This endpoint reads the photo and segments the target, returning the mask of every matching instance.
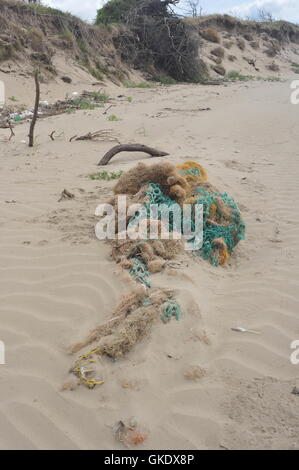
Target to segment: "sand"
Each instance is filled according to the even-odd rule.
[[[114,439],[111,427],[118,421],[133,418],[148,431],[148,438],[138,449],[299,449],[299,398],[291,393],[298,376],[298,367],[290,363],[291,341],[299,339],[298,308],[298,223],[296,205],[299,187],[298,106],[290,105],[290,80],[281,83],[251,82],[220,86],[178,85],[148,89],[107,88],[116,105],[110,111],[122,120],[110,123],[102,110],[82,111],[38,121],[36,147],[27,148],[28,123],[15,127],[15,138],[6,143],[9,130],[0,130],[0,159],[1,175],[0,198],[0,299],[1,319],[0,338],[6,345],[6,365],[0,365],[0,449],[117,449],[123,446]],[[163,273],[153,277],[154,285],[173,288],[185,311],[181,320],[155,324],[150,334],[125,358],[116,362],[104,361],[105,383],[90,391],[82,386],[73,391],[61,391],[75,357],[67,355],[67,347],[85,336],[93,327],[109,318],[121,294],[128,291],[128,286],[109,257],[109,246],[94,237],[95,207],[110,196],[114,182],[92,181],[86,176],[97,171],[96,163],[114,143],[108,142],[69,142],[70,136],[100,129],[114,129],[122,142],[141,142],[169,152],[171,162],[194,160],[204,165],[213,184],[238,200],[247,226],[247,238],[239,244],[227,267],[217,269],[201,259],[188,258],[175,277]],[[125,170],[148,158],[143,154],[120,154],[111,161],[109,171]],[[72,192],[76,198],[57,202],[64,187]],[[232,331],[236,326],[260,331],[259,335]],[[63,134],[53,142],[48,136],[54,129]],[[13,93],[20,101],[25,100],[20,88]],[[49,85],[44,85],[43,98],[47,100]],[[60,96],[67,91],[66,84],[60,84]],[[92,87],[82,83],[80,90]],[[210,106],[211,111],[197,111]]]

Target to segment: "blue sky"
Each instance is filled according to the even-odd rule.
[[[275,18],[280,19],[284,19],[290,21],[299,22],[299,0],[200,0],[199,3],[202,6],[205,13],[231,13],[238,16],[254,18],[256,16],[258,9],[263,8],[272,13]],[[100,0],[45,0],[45,3],[50,6],[59,8],[63,10],[68,11],[86,20],[91,21],[95,18],[96,10],[106,1]],[[179,6],[184,7],[185,0],[181,0]]]

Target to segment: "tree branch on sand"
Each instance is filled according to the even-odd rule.
[[[118,145],[109,150],[103,157],[98,164],[98,166],[102,166],[107,165],[110,160],[118,153],[125,151],[130,152],[143,152],[148,154],[152,157],[161,157],[169,155],[168,153],[140,144],[124,144],[122,145]]]
[[[40,99],[40,91],[39,76],[39,72],[37,69],[34,74],[35,86],[35,103],[32,120],[31,121],[29,133],[28,138],[29,136],[29,147],[33,147],[34,141],[34,130],[38,114],[39,103]]]

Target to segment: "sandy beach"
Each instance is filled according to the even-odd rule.
[[[1,321],[0,339],[6,346],[6,364],[0,366],[0,449],[121,449],[122,445],[114,439],[112,428],[116,421],[134,419],[146,430],[148,437],[139,449],[299,449],[299,424],[298,397],[291,393],[297,382],[298,366],[290,364],[291,342],[299,338],[298,309],[298,250],[296,244],[299,232],[299,223],[296,216],[296,199],[299,190],[298,107],[290,103],[290,79],[282,82],[248,82],[216,86],[184,85],[161,86],[145,89],[127,89],[111,85],[106,91],[113,99],[113,112],[120,120],[110,123],[102,108],[40,119],[36,128],[36,145],[30,150],[27,145],[28,123],[16,126],[14,139],[7,141],[9,130],[0,129],[1,184],[0,189],[0,299]],[[226,267],[214,267],[197,256],[185,257],[176,276],[161,274],[153,275],[153,284],[174,289],[185,311],[180,321],[156,322],[149,336],[142,340],[129,355],[115,362],[104,360],[105,382],[91,391],[82,386],[72,390],[62,390],[74,358],[67,353],[68,346],[85,337],[93,327],[109,319],[121,295],[128,291],[128,285],[109,256],[109,245],[96,239],[94,229],[97,219],[94,215],[95,207],[111,197],[114,181],[93,181],[87,176],[98,171],[97,163],[113,142],[69,141],[69,137],[100,129],[112,129],[122,143],[137,142],[154,146],[171,154],[166,159],[174,163],[192,160],[205,166],[211,183],[237,200],[247,226],[246,239],[241,241]],[[109,171],[127,170],[140,161],[152,163],[160,159],[150,159],[144,154],[123,153],[115,157],[107,167]],[[76,197],[58,202],[63,189],[69,190]],[[254,330],[257,334],[232,331],[239,327]],[[204,373],[198,378],[191,373],[196,368]],[[55,130],[57,136],[53,142],[48,135]],[[64,96],[66,84],[61,84],[60,96]],[[46,85],[41,97],[47,100]]]

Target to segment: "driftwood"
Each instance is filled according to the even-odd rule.
[[[35,103],[33,115],[30,126],[29,135],[28,134],[29,140],[29,147],[33,147],[34,141],[34,130],[38,114],[39,103],[40,99],[40,92],[39,77],[39,73],[36,69],[34,76],[35,82],[35,92],[36,90],[35,99]]]
[[[70,193],[67,189],[64,189],[61,194],[60,199],[57,201],[60,202],[64,199],[73,199],[75,197],[74,194]]]
[[[130,152],[143,152],[148,154],[152,157],[161,157],[169,155],[168,153],[140,144],[125,144],[123,145],[118,145],[109,150],[103,157],[98,164],[98,166],[102,166],[107,165],[112,158],[118,153],[125,151]]]

